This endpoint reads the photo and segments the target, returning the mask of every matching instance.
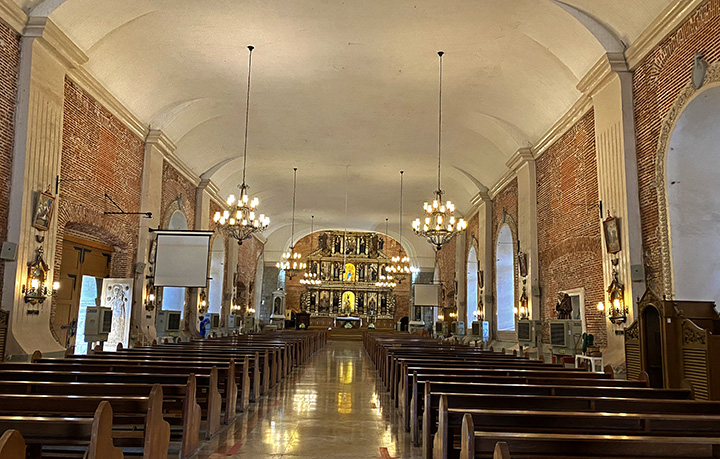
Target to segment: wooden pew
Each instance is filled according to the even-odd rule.
[[[479,431],[474,429],[472,418],[468,413],[463,419],[460,459],[469,459],[478,457],[500,459],[530,459],[541,458],[568,459],[581,457],[591,459],[618,458],[693,458],[716,459],[720,457],[720,437],[686,437],[610,435],[597,433],[581,434],[495,432]]]
[[[114,429],[113,434],[116,444],[123,447],[134,447],[143,449],[145,459],[166,459],[170,438],[170,426],[163,418],[162,400],[163,402],[162,388],[155,384],[148,397],[98,396],[75,395],[69,396],[45,395],[7,394],[0,395],[0,416],[33,416],[37,417],[48,416],[91,416],[101,401],[108,401],[113,407],[115,425],[122,425],[122,429]]]
[[[541,410],[486,409],[448,408],[446,396],[441,396],[439,413],[439,424],[433,447],[433,457],[437,459],[446,459],[452,447],[453,436],[450,426],[463,424],[464,418],[469,415],[474,429],[482,431],[528,433],[587,434],[598,433],[632,436],[677,436],[720,437],[720,415],[651,413],[606,412],[581,411]]]
[[[56,447],[80,446],[88,448],[86,456],[89,459],[124,459],[122,450],[114,446],[112,438],[113,417],[111,405],[105,401],[101,401],[92,417],[9,416],[0,416],[0,431],[14,429],[21,434],[27,445],[27,454],[30,459],[42,458],[41,451],[43,446]]]
[[[201,408],[196,401],[197,392],[195,375],[191,375],[184,384],[166,384],[162,385],[164,419],[173,427],[171,431],[171,441],[175,441],[180,444],[178,448],[181,459],[187,458],[194,454],[200,445]],[[0,381],[0,393],[7,394],[34,394],[96,396],[148,396],[155,385],[149,384],[127,383],[97,383],[36,381]]]
[[[3,434],[0,438],[0,459],[26,459],[26,445],[23,437],[17,430],[9,429],[3,433]]]

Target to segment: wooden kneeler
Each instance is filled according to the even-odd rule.
[[[111,404],[106,401],[102,401],[99,405],[94,415],[92,427],[92,433],[88,450],[85,456],[86,459],[124,459],[124,455],[121,449],[114,447],[112,436],[113,416]]]
[[[0,438],[0,459],[26,459],[26,447],[25,442],[21,434],[16,430],[7,430]]]

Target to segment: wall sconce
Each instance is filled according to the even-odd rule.
[[[449,313],[449,317],[451,322],[457,319],[457,313],[453,311]]]
[[[476,322],[482,322],[483,320],[483,315],[481,311],[477,309],[472,313]]]
[[[624,304],[624,285],[619,281],[618,276],[617,266],[619,262],[618,258],[612,260],[613,270],[613,279],[607,290],[609,303],[608,308],[603,302],[599,302],[597,307],[599,311],[603,312],[607,309],[608,318],[613,324],[626,322],[629,311],[628,307]]]
[[[526,279],[523,279],[523,287],[521,296],[518,305],[514,308],[514,312],[518,317],[520,319],[527,319],[529,315],[528,298],[526,292]]]
[[[207,294],[205,290],[206,289],[201,289],[199,293],[199,297],[198,312],[200,315],[204,315],[207,311]]]
[[[145,309],[148,311],[154,311],[156,298],[154,285],[152,283],[148,283],[146,287],[145,298]]]
[[[443,312],[439,312],[437,317],[438,321],[444,321],[444,314]]]
[[[32,262],[28,263],[28,271],[25,285],[23,285],[21,290],[24,296],[25,302],[34,305],[44,302],[46,298],[50,296],[59,289],[59,282],[53,282],[51,291],[47,285],[47,280],[48,266],[43,258],[44,250],[42,246],[37,249],[36,259]],[[35,310],[27,312],[37,314],[40,312]]]

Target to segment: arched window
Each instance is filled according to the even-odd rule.
[[[162,294],[162,310],[181,311],[183,317],[184,316],[185,294],[185,287],[163,287]],[[172,214],[168,227],[169,230],[188,230],[188,225],[187,220],[184,214],[181,211],[177,210]]]
[[[514,262],[513,251],[513,242],[512,233],[509,226],[506,224],[501,227],[498,237],[496,252],[496,285],[497,307],[497,331],[515,331],[515,317],[514,312],[515,290]]]
[[[474,313],[477,309],[478,301],[478,262],[476,252],[474,247],[471,248],[468,254],[467,265],[467,280],[466,284],[467,288],[466,301],[467,299],[466,326],[470,329],[472,323],[475,319]]]
[[[673,130],[668,146],[666,180],[674,291],[675,297],[684,300],[711,300],[720,305],[720,257],[720,187],[716,173],[720,170],[720,156],[717,149],[720,144],[720,86],[702,91],[682,112]]]
[[[210,274],[210,278],[208,296],[208,313],[220,313],[222,303],[225,260],[225,245],[222,237],[215,237],[211,249]]]

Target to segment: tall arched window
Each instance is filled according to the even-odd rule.
[[[222,303],[225,260],[225,245],[222,237],[215,237],[211,249],[210,274],[210,278],[208,296],[208,312],[213,313],[220,313]]]
[[[162,294],[162,310],[181,311],[183,317],[184,316],[185,294],[185,287],[163,287]],[[188,225],[187,220],[184,214],[181,211],[177,210],[172,214],[168,227],[169,230],[188,230]]]
[[[498,237],[496,252],[496,285],[497,307],[497,331],[515,331],[515,317],[514,312],[515,290],[513,244],[512,233],[509,226],[506,224],[501,227]]]
[[[713,300],[720,306],[720,257],[720,197],[717,173],[720,169],[720,156],[717,149],[720,144],[720,86],[702,91],[682,112],[672,132],[667,151],[667,163],[666,180],[674,291],[675,298],[686,300]]]
[[[469,329],[472,323],[475,319],[474,313],[477,309],[478,301],[478,262],[476,252],[474,247],[471,248],[468,254],[467,265],[467,280],[466,285],[467,289],[466,296],[467,304],[466,319],[466,323]]]

